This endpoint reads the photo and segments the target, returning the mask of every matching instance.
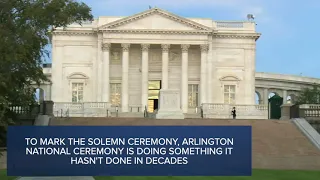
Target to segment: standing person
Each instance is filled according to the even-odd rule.
[[[236,110],[234,106],[231,113],[233,117],[233,119],[236,119]]]

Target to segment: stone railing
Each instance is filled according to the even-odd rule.
[[[301,105],[291,105],[293,106],[288,105],[283,107],[282,108],[281,116],[288,117],[285,119],[305,119],[319,134],[320,132],[320,104],[303,104]]]
[[[294,105],[290,107],[290,118],[300,118],[315,119],[320,120],[320,104],[304,104],[300,105]]]
[[[55,102],[54,105],[54,115],[60,117],[67,117],[65,116],[74,117],[106,117],[111,115],[111,111],[115,108],[112,108],[110,103],[104,102],[86,102],[82,103],[62,102]]]
[[[129,112],[136,113],[143,113],[145,109],[143,109],[145,108],[141,105],[136,104],[138,105],[129,105]]]
[[[306,117],[320,117],[320,105],[318,104],[304,104],[302,105],[301,106],[300,104],[299,109],[303,110],[303,115]]]
[[[204,103],[203,106],[203,114],[204,118],[215,118],[232,119],[232,115],[231,112],[233,107],[237,108],[236,109],[237,119],[268,119],[268,106],[264,105],[238,105],[220,104]]]
[[[215,25],[217,29],[226,30],[244,30],[255,31],[255,23],[253,22],[249,22],[233,21],[217,21],[216,20]]]
[[[86,102],[82,103],[62,102],[55,102],[54,105],[54,116],[59,117],[109,117],[113,116],[117,117],[119,115],[118,114],[122,112],[121,106],[115,106],[110,104],[112,103],[104,102]],[[143,110],[142,105],[129,105],[129,113],[144,113],[144,108]]]

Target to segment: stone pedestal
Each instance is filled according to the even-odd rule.
[[[184,119],[184,115],[180,105],[180,90],[161,89],[159,97],[160,97],[159,104],[159,109],[156,115],[156,119]]]
[[[280,120],[289,120],[290,118],[290,109],[292,105],[293,104],[284,104],[282,105],[281,106],[281,116]]]

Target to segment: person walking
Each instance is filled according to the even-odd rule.
[[[231,112],[231,113],[233,117],[233,119],[236,119],[236,108],[234,106]]]

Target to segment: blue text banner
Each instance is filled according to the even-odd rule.
[[[251,126],[11,126],[8,128],[7,151],[8,156],[7,173],[11,176],[250,176],[252,167],[251,161],[252,147]]]

